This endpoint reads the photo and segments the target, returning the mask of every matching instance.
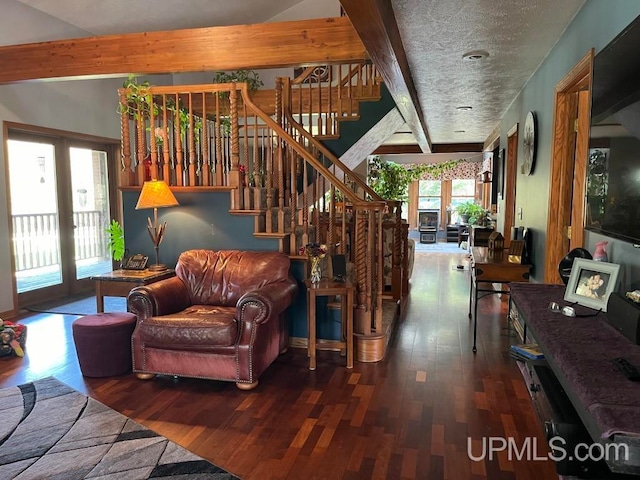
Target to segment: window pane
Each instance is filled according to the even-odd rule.
[[[453,179],[452,182],[452,196],[469,196],[473,197],[475,188],[475,179]]]
[[[419,196],[441,196],[441,182],[438,180],[419,180]]]
[[[441,197],[419,197],[418,204],[418,209],[422,210],[423,209],[435,209],[440,210],[441,204]]]

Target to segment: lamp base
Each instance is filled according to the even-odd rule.
[[[162,264],[153,264],[148,267],[149,272],[150,271],[151,271],[155,272],[167,270],[168,268],[166,265]]]

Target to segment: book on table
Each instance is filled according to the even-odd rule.
[[[529,359],[535,360],[544,358],[544,354],[538,345],[534,343],[523,344],[511,345],[511,350],[516,353]]]

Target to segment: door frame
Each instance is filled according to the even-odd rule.
[[[117,194],[118,170],[116,166],[119,160],[120,140],[12,122],[3,121],[3,131],[5,163],[5,187],[7,207],[7,226],[9,238],[13,238],[13,227],[11,219],[11,210],[8,139],[17,137],[46,140],[52,143],[56,151],[56,168],[62,167],[64,171],[58,171],[58,186],[59,204],[64,206],[68,213],[72,213],[71,179],[67,174],[70,168],[69,153],[69,147],[96,148],[104,149],[107,153],[107,164],[109,180],[110,216],[122,222],[121,215],[121,200]],[[52,286],[50,291],[51,295],[45,296],[34,294],[38,301],[45,301],[52,298],[90,290],[94,284],[88,279],[76,280],[75,275],[75,265],[67,265],[62,273],[64,278],[72,280],[66,285]],[[13,248],[10,253],[11,278],[14,311],[18,310],[21,306],[15,278],[15,262]],[[61,254],[67,258],[73,259],[74,243],[68,239],[61,238]],[[60,216],[60,230],[66,229],[68,231],[73,228],[71,217]],[[22,294],[23,302],[32,303],[29,291]],[[63,157],[58,159],[59,153]]]
[[[558,83],[555,88],[552,153],[549,180],[549,194],[545,254],[544,283],[563,284],[558,272],[558,264],[571,248],[582,247],[584,242],[584,219],[585,213],[584,202],[586,186],[587,155],[589,138],[591,83],[594,53],[592,48]],[[571,226],[570,240],[568,233]]]
[[[506,162],[505,160],[506,179],[504,207],[504,223],[503,227],[504,247],[508,249],[511,239],[511,228],[515,225],[516,211],[516,206],[517,168],[518,142],[519,123],[516,123],[507,133]]]

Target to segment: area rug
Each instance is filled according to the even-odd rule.
[[[63,303],[59,300],[44,303],[28,307],[26,309],[33,312],[56,313],[60,314],[77,315],[88,315],[97,313],[95,296],[72,299],[66,299]],[[127,312],[126,303],[127,299],[123,297],[104,297],[104,312]]]
[[[210,479],[223,480],[239,478],[91,398],[84,395],[51,376],[31,383],[0,389],[0,410],[3,415],[0,424],[0,479],[62,479],[67,480],[91,478],[110,479]]]

